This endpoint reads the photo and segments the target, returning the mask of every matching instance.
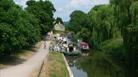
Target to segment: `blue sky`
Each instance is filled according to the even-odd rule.
[[[54,15],[55,19],[56,17],[60,17],[64,20],[62,21],[69,21],[70,17],[68,16],[75,10],[81,10],[85,12],[86,13],[93,7],[96,5],[103,4],[109,4],[109,0],[51,0],[51,1],[54,5],[54,6],[56,9],[56,11]],[[23,7],[27,7],[26,6],[25,4],[27,0],[14,0],[16,4],[18,4]]]

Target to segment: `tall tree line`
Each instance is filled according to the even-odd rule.
[[[121,29],[121,33],[124,41],[124,45],[126,50],[126,68],[129,70],[126,70],[126,77],[137,77],[138,75],[138,51],[137,53],[138,49],[138,0],[121,0],[123,1],[115,0],[111,0],[112,5],[114,6],[115,12],[116,22],[120,29]]]
[[[7,55],[14,54],[20,50],[26,48],[28,48],[35,44],[36,42],[40,40],[43,34],[49,31],[52,25],[53,19],[52,20],[53,14],[53,10],[54,8],[50,1],[41,1],[41,0],[37,2],[32,0],[27,2],[28,6],[24,11],[20,6],[19,6],[15,4],[13,0],[0,0],[0,55]],[[35,6],[30,2],[33,1],[35,5]],[[33,12],[31,11],[35,11],[35,15]],[[45,23],[45,24],[42,23],[46,22]],[[33,9],[34,8],[36,9]]]
[[[67,30],[69,30],[73,32],[74,34],[74,38],[77,39],[81,39],[89,43],[90,45],[95,44],[95,45],[93,45],[94,46],[96,45],[96,41],[98,43],[99,43],[106,40],[116,37],[118,32],[117,33],[118,29],[116,26],[114,21],[115,21],[114,18],[114,11],[113,7],[112,7],[109,5],[99,5],[101,6],[96,6],[90,10],[88,14],[85,13],[81,11],[77,10],[73,12],[72,13],[70,16],[69,26],[67,26]]]

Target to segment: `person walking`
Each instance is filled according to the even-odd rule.
[[[47,39],[45,36],[44,41],[44,49],[46,49]]]
[[[46,49],[46,47],[47,41],[44,41],[44,49]]]

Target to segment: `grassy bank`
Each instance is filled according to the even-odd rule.
[[[44,65],[40,75],[40,77],[69,77],[69,74],[64,61],[62,54],[57,52],[50,52],[47,59],[44,61]]]

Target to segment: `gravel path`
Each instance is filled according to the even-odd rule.
[[[43,62],[43,61],[47,55],[49,51],[49,42],[45,42],[47,43],[43,43],[40,48],[39,50],[38,48],[38,52],[28,60],[23,63],[19,65],[13,66],[13,67],[0,70],[0,77],[29,77],[34,70],[40,69],[41,65]],[[44,44],[46,44],[46,48],[44,48]]]

